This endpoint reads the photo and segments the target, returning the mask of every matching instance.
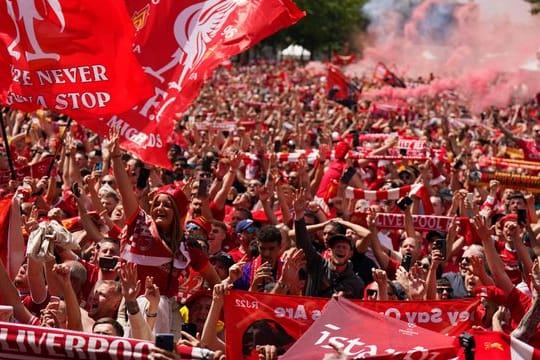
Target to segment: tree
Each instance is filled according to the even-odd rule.
[[[367,24],[367,20],[362,15],[361,8],[367,0],[295,0],[295,2],[300,9],[306,11],[307,15],[300,22],[293,26],[280,32],[271,38],[267,40],[266,45],[286,45],[293,42],[301,45],[311,51],[312,55],[318,52],[329,53],[336,50],[340,50],[343,44],[349,41],[351,36],[360,31],[364,30]]]

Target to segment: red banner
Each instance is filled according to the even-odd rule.
[[[51,157],[48,157],[34,164],[22,166],[15,169],[15,176],[17,180],[22,181],[25,176],[30,176],[37,179],[47,175],[47,172],[51,162],[55,158]],[[11,172],[8,170],[0,170],[0,185],[7,185],[11,177]]]
[[[121,146],[147,162],[167,168],[171,167],[167,154],[167,141],[172,132],[177,114],[182,113],[196,97],[203,82],[221,62],[249,48],[266,37],[297,22],[306,15],[289,0],[247,1],[219,0],[188,0],[184,1],[168,0],[155,1],[145,0],[127,1],[128,9],[137,30],[133,49],[144,69],[151,79],[154,87],[153,95],[137,105],[134,109],[108,118],[98,119],[86,119],[82,123],[103,136],[113,127],[119,129],[122,137]]]
[[[301,297],[281,295],[276,295],[239,291],[232,291],[230,295],[226,295],[224,312],[225,316],[228,358],[239,359],[243,356],[250,356],[248,342],[250,335],[254,330],[253,328],[263,320],[272,324],[273,328],[282,330],[289,336],[296,340],[320,317],[323,309],[329,300],[325,298]],[[412,323],[430,330],[449,335],[457,335],[471,327],[473,315],[478,302],[474,299],[457,299],[448,301],[355,301],[358,305],[396,319]]]
[[[82,332],[74,332],[56,329],[0,322],[0,358],[5,359],[19,359],[23,360],[40,359],[88,359],[92,360],[125,359],[147,359],[152,343],[135,339],[96,335]]]
[[[448,232],[448,231],[452,217],[428,215],[413,215],[413,223],[415,230],[422,231],[429,231],[433,230],[443,232]],[[404,229],[405,225],[404,223],[405,219],[403,214],[391,213],[377,213],[376,218],[376,224],[378,229]],[[351,220],[356,223],[366,226],[366,221],[367,213],[360,213],[354,212]],[[468,217],[456,217],[458,227],[459,225],[462,231],[468,230],[469,221]]]
[[[344,298],[330,300],[320,317],[292,346],[280,345],[288,351],[279,359],[286,360],[299,360],[321,358],[321,353],[332,354],[337,354],[332,348],[332,344],[341,348],[343,355],[340,359],[361,359],[365,358],[376,359],[421,359],[446,360],[456,356],[457,351],[454,347],[452,338],[417,326],[412,323],[407,323],[389,318],[367,309]]]
[[[0,90],[0,102],[27,111],[46,108],[75,117],[84,114],[110,114],[124,111],[151,94],[150,84],[132,51],[133,29],[123,1],[93,0],[8,0],[0,3]]]

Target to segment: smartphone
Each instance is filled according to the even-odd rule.
[[[359,147],[360,145],[359,136],[359,132],[356,130],[352,132],[353,141],[352,143],[354,148]]]
[[[202,171],[209,174],[212,172],[212,168],[211,163],[212,165],[212,159],[208,157],[205,156],[203,159],[202,164]]]
[[[118,258],[114,257],[100,257],[98,263],[100,268],[105,271],[112,271],[116,266],[118,262]]]
[[[173,352],[175,348],[174,337],[174,335],[170,333],[157,333],[155,337],[155,344],[158,348],[171,352]]]
[[[192,323],[185,323],[181,325],[181,330],[189,334],[194,337],[196,337],[197,333],[196,325]]]
[[[206,197],[208,194],[208,192],[210,184],[210,179],[203,177],[202,176],[199,180],[199,186],[198,188],[197,197],[202,198]]]
[[[472,206],[474,206],[474,193],[470,192],[468,193],[467,194],[467,202]]]
[[[446,258],[446,239],[436,239],[434,243],[434,249],[436,249],[440,250],[442,259],[445,260]]]
[[[78,183],[74,183],[72,186],[71,190],[74,196],[78,198],[81,196],[81,192]]]
[[[456,161],[454,165],[454,169],[458,170],[462,168],[463,164],[463,161],[460,159]]]
[[[145,189],[147,185],[148,180],[150,175],[150,170],[144,167],[143,166],[140,170],[139,175],[137,179],[136,187],[139,189]]]
[[[353,167],[349,167],[343,175],[340,180],[342,183],[347,184],[351,181],[352,177],[356,174],[356,169]]]
[[[275,140],[274,145],[274,152],[277,153],[281,151],[281,140]]]
[[[102,171],[103,169],[103,165],[100,161],[99,163],[96,163],[94,169],[94,171]]]
[[[403,211],[406,211],[409,206],[412,205],[413,201],[409,196],[406,196],[396,201],[396,205]]]
[[[406,254],[402,259],[401,266],[407,271],[409,271],[411,267],[412,255],[410,254]]]
[[[526,225],[527,223],[527,210],[525,209],[518,208],[517,211],[517,221],[519,225]]]

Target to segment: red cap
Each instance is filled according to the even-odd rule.
[[[204,217],[200,216],[192,219],[187,222],[188,223],[193,223],[195,224],[205,231],[207,235],[211,232],[212,225],[210,221],[209,221]]]
[[[178,186],[174,184],[169,184],[171,185],[166,185],[158,189],[155,194],[154,198],[159,195],[164,194],[170,196],[174,201],[177,207],[179,212],[180,218],[184,218],[188,211],[188,206],[189,202],[186,196],[183,191],[183,189]]]
[[[499,219],[499,223],[500,223],[503,228],[505,224],[505,223],[509,221],[513,222],[517,222],[518,219],[517,214],[509,214]]]

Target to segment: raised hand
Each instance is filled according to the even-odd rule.
[[[140,291],[141,285],[140,280],[137,280],[137,265],[133,263],[125,263],[119,265],[118,272],[122,286],[122,294],[125,298],[126,302],[135,301]]]
[[[299,188],[295,193],[295,198],[293,204],[296,217],[296,219],[301,219],[304,215],[305,210],[307,206],[306,190],[303,188]]]

